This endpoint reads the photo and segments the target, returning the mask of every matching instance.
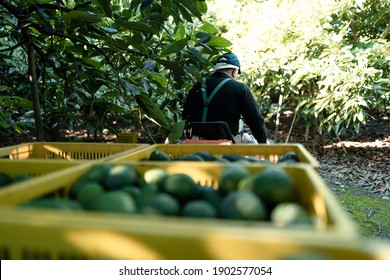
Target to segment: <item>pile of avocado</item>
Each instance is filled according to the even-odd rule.
[[[271,164],[272,162],[268,159],[259,159],[254,156],[246,156],[238,154],[230,153],[225,154],[218,156],[216,156],[211,153],[207,151],[199,151],[184,155],[180,156],[171,156],[167,153],[161,150],[155,149],[157,150],[152,150],[147,160],[150,161],[188,161],[211,162],[234,163],[239,163],[243,164],[250,163],[262,163]],[[298,155],[293,151],[289,151],[281,155],[278,159],[276,163],[290,163],[292,164],[300,162]]]
[[[234,164],[224,167],[218,179],[218,188],[198,184],[191,176],[184,173],[169,174],[165,169],[158,167],[152,167],[140,175],[131,164],[124,163],[115,165],[105,164],[94,165],[73,185],[67,198],[55,198],[51,197],[39,198],[24,204],[23,207],[46,207],[67,210],[83,210],[141,215],[150,215],[240,220],[251,221],[271,221],[277,226],[282,227],[292,225],[311,225],[311,218],[309,212],[298,203],[298,195],[294,180],[283,168],[275,165],[268,166],[260,172],[250,174],[244,165]]]

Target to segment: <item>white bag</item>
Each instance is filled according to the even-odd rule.
[[[236,144],[258,144],[258,142],[252,134],[247,132],[244,132],[244,133],[236,135],[234,138]]]

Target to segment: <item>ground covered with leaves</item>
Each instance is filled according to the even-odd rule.
[[[364,236],[390,241],[390,112],[372,114],[373,118],[367,124],[362,126],[358,134],[350,130],[346,134],[338,136],[326,134],[319,134],[314,128],[306,129],[306,125],[298,118],[294,119],[292,112],[286,111],[281,115],[279,124],[276,128],[275,120],[270,120],[267,124],[269,137],[279,143],[301,143],[320,163],[319,174],[347,212],[351,214],[351,218],[355,220],[358,227]],[[84,130],[66,131],[68,141],[88,141],[92,142],[115,141],[115,135],[109,134],[102,134],[96,138],[87,135]],[[19,135],[9,131],[0,130],[0,142],[2,147],[36,140],[30,135]],[[146,139],[147,135],[140,131],[140,140]]]
[[[271,127],[270,134],[280,143],[285,143],[286,139],[291,143],[301,143],[317,158],[320,163],[319,173],[345,210],[350,214],[364,236],[378,238],[390,241],[390,113],[372,114],[373,118],[360,128],[358,133],[351,131],[338,137],[334,135],[320,135],[311,128],[307,134],[306,124],[297,122],[291,127],[293,117],[291,113],[282,115],[280,126],[275,134],[275,126]]]

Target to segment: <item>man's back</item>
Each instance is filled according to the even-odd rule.
[[[239,131],[239,121],[242,114],[246,123],[250,128],[255,137],[259,143],[266,143],[266,134],[264,120],[250,90],[246,85],[235,80],[229,75],[223,72],[215,71],[210,77],[206,79],[206,95],[209,98],[215,88],[225,79],[230,78],[218,91],[212,98],[208,105],[206,120],[207,122],[216,121],[225,121],[229,126],[233,135],[236,135]],[[205,106],[201,83],[196,83],[189,93],[183,111],[183,118],[189,122],[198,122],[202,121],[203,114]]]

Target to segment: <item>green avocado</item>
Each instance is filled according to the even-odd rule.
[[[171,160],[170,156],[166,153],[162,151],[158,150],[153,150],[150,155],[149,158],[150,161],[169,161]]]

